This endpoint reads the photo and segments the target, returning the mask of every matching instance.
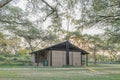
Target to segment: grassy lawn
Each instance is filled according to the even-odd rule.
[[[84,67],[78,67],[62,68],[52,68],[54,67],[50,68],[48,67],[44,68],[38,67],[39,68],[35,67],[20,67],[22,68],[18,67],[0,67],[0,80],[120,80],[120,64],[118,65],[114,64],[108,65],[108,64],[106,65],[99,65],[95,67],[96,66]]]

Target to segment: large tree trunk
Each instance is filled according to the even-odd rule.
[[[1,8],[13,0],[3,0],[1,1],[0,2],[0,8]]]

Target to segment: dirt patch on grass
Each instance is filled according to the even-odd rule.
[[[105,70],[104,72],[111,74],[119,74],[120,72],[120,70],[116,71],[117,70],[113,71],[115,70]]]

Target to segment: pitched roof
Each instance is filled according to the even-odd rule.
[[[37,52],[41,53],[46,50],[52,50],[50,49],[55,50],[64,50],[65,52],[66,48],[67,43],[69,46],[69,51],[78,51],[79,53],[79,51],[83,53],[84,54],[89,54],[89,53],[82,49],[81,49],[70,42],[68,41],[64,41],[66,42],[62,42],[57,44],[43,49],[33,52],[31,53],[37,53]]]

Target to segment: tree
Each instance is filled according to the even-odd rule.
[[[90,24],[94,25],[98,24],[101,25],[102,23],[102,26],[105,25],[107,26],[105,27],[110,29],[110,30],[114,28],[114,31],[111,31],[115,33],[108,38],[111,38],[117,41],[120,41],[119,34],[120,34],[119,30],[120,30],[118,27],[119,27],[120,19],[120,14],[119,16],[120,8],[120,3],[119,5],[120,1],[118,0],[81,0],[82,10],[82,14],[83,22],[87,25],[92,25]],[[115,31],[118,30],[117,32]],[[109,35],[108,33],[107,35]]]
[[[6,47],[7,45],[5,41],[5,35],[4,34],[0,32],[0,53],[3,53],[3,51],[6,51]]]
[[[7,50],[12,54],[17,55],[18,53],[19,48],[21,48],[21,43],[22,45],[21,38],[17,36],[13,36],[8,38],[7,38],[5,42],[6,42],[7,46]]]
[[[98,24],[101,28],[101,25],[105,25],[106,27],[104,28],[106,32],[105,32],[104,36],[107,38],[104,37],[105,43],[107,43],[107,39],[111,45],[112,44],[116,45],[120,43],[119,37],[120,33],[119,22],[120,24],[120,18],[119,14],[120,12],[119,1],[117,0],[53,0],[49,1],[45,0],[27,0],[26,10],[25,11],[19,8],[14,6],[11,4],[6,5],[6,6],[0,8],[0,28],[3,28],[6,32],[6,30],[10,32],[11,34],[15,34],[20,37],[22,37],[25,39],[29,46],[32,52],[33,51],[38,47],[39,47],[39,44],[43,45],[45,48],[45,42],[49,44],[46,44],[46,47],[47,46],[52,44],[63,40],[66,35],[66,40],[70,39],[71,40],[79,44],[79,46],[82,45],[81,47],[84,49],[88,49],[89,48],[85,48],[90,46],[91,50],[94,54],[94,59],[96,55],[96,53],[103,48],[99,48],[100,46],[101,41],[95,36],[83,35],[81,31],[87,27],[89,28],[92,26],[96,26],[96,24],[98,28]],[[71,28],[74,27],[76,31],[74,32],[69,31],[70,27]],[[35,20],[31,21],[30,16],[35,16]],[[47,28],[45,31],[43,24],[47,24]],[[67,30],[64,30],[62,25],[67,26]],[[109,45],[103,45],[106,47],[111,46]],[[48,20],[50,23],[51,24],[46,23]],[[1,2],[4,1],[6,0],[1,0]],[[109,50],[107,47],[106,50]],[[115,50],[114,48],[113,52]]]
[[[27,16],[29,14],[27,14],[21,9],[17,7],[10,5],[8,5],[4,7],[0,10],[1,11],[0,18],[1,28],[3,28],[3,29],[8,31],[12,34],[14,34],[20,37],[22,37],[26,40],[30,47],[31,51],[34,51],[35,48],[38,47],[38,46],[41,42],[42,41],[44,40],[45,41],[52,37],[53,37],[54,39],[53,34],[50,34],[46,33],[50,31],[44,30],[41,28],[39,27],[41,26],[36,26],[36,22],[34,23],[29,20]],[[49,5],[46,1],[42,0],[42,2],[44,2],[46,6],[45,7],[47,6],[51,8],[52,9],[53,9],[51,5]],[[51,15],[52,13],[48,14]],[[49,17],[48,15],[46,18]],[[52,11],[53,12],[54,14],[54,11]],[[2,27],[3,26],[5,27]]]
[[[0,8],[1,8],[6,5],[13,0],[1,0],[0,3]]]
[[[115,20],[119,20],[119,7],[120,9],[119,4],[119,0],[113,1],[115,0],[82,0],[81,3],[82,7],[83,5],[82,10],[82,14],[83,12],[82,16],[85,17],[86,15],[87,18],[85,19],[89,18],[92,19],[87,21],[89,21],[94,20],[92,22],[99,23],[99,22],[103,22],[107,23],[117,21]]]
[[[88,39],[89,47],[90,51],[93,53],[94,63],[96,66],[97,58],[96,57],[97,53],[99,50],[102,43],[102,42],[98,35],[93,35],[95,36],[89,36],[89,41]]]
[[[88,44],[87,40],[88,42],[87,36],[89,35],[83,34],[78,30],[76,31],[68,33],[71,34],[69,36],[70,38],[68,39],[72,41],[72,42],[76,44],[81,48],[85,50],[89,49],[88,48],[88,46],[87,48]]]
[[[8,5],[0,9],[0,13],[1,11],[0,16],[0,27],[5,29],[11,27],[13,28],[19,25],[25,26],[24,25],[28,22],[24,22],[27,20],[23,20],[23,16],[25,18],[24,16],[27,14],[23,13],[23,10],[18,7],[15,7],[11,5]],[[3,26],[4,26],[4,27],[3,28]]]
[[[35,27],[31,25],[28,23],[30,25],[26,26],[28,25],[24,26],[26,28],[22,29],[14,28],[15,29],[9,28],[9,29],[11,32],[19,36],[19,37],[23,37],[27,42],[31,50],[32,51],[36,50],[35,49],[40,43],[43,38],[44,37],[45,37],[44,31],[43,30],[38,28],[37,26]],[[37,43],[37,44],[36,45],[36,43]]]

